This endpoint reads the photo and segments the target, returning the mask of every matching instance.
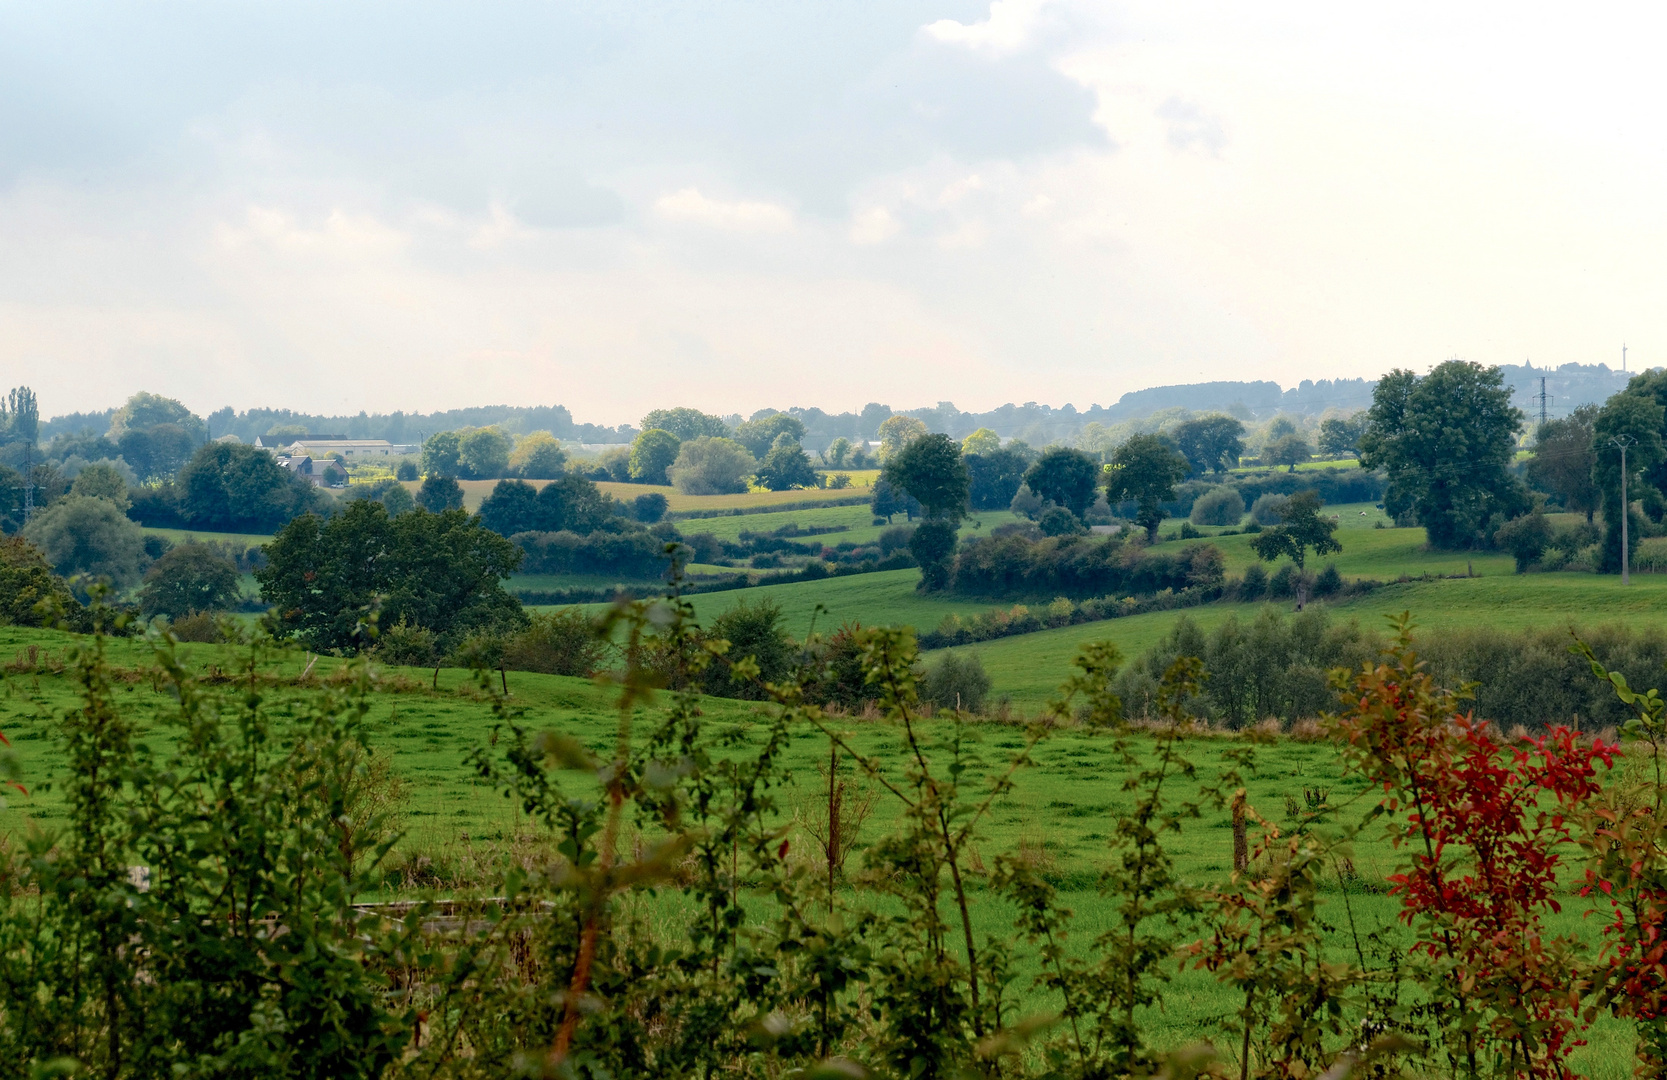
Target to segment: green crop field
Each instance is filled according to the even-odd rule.
[[[782,491],[754,490],[743,494],[700,496],[683,495],[670,486],[621,483],[606,481],[597,483],[598,488],[620,500],[628,502],[643,494],[658,493],[666,496],[670,510],[678,512],[710,510],[734,511],[811,502],[834,501],[866,503],[870,495],[865,489],[823,490],[818,489]],[[463,480],[458,482],[463,490],[465,508],[474,511],[500,481],[496,480]],[[415,495],[420,488],[420,481],[407,481],[404,485]],[[526,482],[540,490],[548,481],[532,480]]]
[[[767,533],[789,526],[797,526],[801,529],[843,527],[845,531],[797,538],[801,540],[816,540],[829,545],[845,542],[865,544],[874,542],[887,527],[908,523],[904,515],[896,515],[890,524],[873,525],[873,516],[866,504],[696,519],[677,521],[677,528],[685,535],[707,532],[727,541],[738,541],[740,532]],[[1019,520],[1017,516],[1007,511],[981,511],[961,525],[962,538],[975,537],[1001,524]]]
[[[251,534],[212,532],[192,530],[147,527],[142,530],[147,536],[152,535],[159,536],[175,544],[194,541],[203,542],[221,542],[243,547],[251,547],[266,544],[274,538],[271,534]]]
[[[977,834],[970,905],[978,934],[1012,939],[1012,910],[984,888],[978,873],[1001,854],[1022,851],[1045,866],[1061,888],[1060,903],[1078,913],[1070,947],[1082,948],[1109,925],[1110,909],[1092,885],[1105,860],[1115,817],[1132,801],[1108,734],[1069,726],[1050,733],[1034,752],[1034,764],[1017,772],[1012,793],[995,804]],[[479,781],[465,757],[489,742],[494,717],[466,672],[446,668],[433,692],[430,671],[405,671],[401,686],[372,694],[370,735],[410,787],[402,812],[405,834],[394,861],[423,857],[446,867],[501,854],[524,826],[515,805]],[[72,679],[64,674],[8,674],[0,700],[0,728],[15,742],[33,793],[0,810],[0,834],[62,821],[57,785],[64,764],[55,743],[58,716],[77,701]],[[1323,789],[1341,819],[1361,814],[1372,796],[1360,779],[1343,777],[1331,745],[1282,738],[1257,747],[1255,768],[1243,778],[1251,804],[1268,822],[1290,829],[1302,789]],[[511,702],[531,727],[561,731],[604,754],[611,747],[617,723],[608,690],[585,680],[511,672]],[[1396,921],[1398,903],[1383,892],[1383,879],[1395,867],[1395,854],[1374,831],[1367,833],[1352,857],[1364,885],[1346,886],[1333,876],[1324,883],[1323,910],[1335,956],[1350,955],[1351,929],[1407,941]],[[1165,1011],[1148,1016],[1150,1037],[1161,1046],[1188,1042],[1233,1007],[1233,999],[1205,974],[1181,971],[1174,979]],[[1220,880],[1231,865],[1231,833],[1226,812],[1209,807],[1167,842],[1185,879],[1198,883]],[[827,753],[826,737],[808,726],[794,733],[785,759],[794,779],[778,799],[784,821],[820,800],[815,764]],[[974,789],[1004,770],[1027,736],[1020,727],[980,721],[962,731],[975,761],[963,781]],[[118,705],[145,729],[141,741],[161,751],[170,743],[173,699],[142,678],[117,683]],[[834,722],[860,753],[879,760],[890,780],[900,779],[904,752],[901,728],[892,722],[851,718]],[[1628,1076],[1631,1031],[1623,1024],[1600,1019],[1575,1064],[1590,1076]],[[705,698],[700,704],[714,739],[732,732],[754,745],[770,706]],[[1184,752],[1199,767],[1196,782],[1174,791],[1183,800],[1218,782],[1226,766],[1225,750],[1245,744],[1223,735],[1188,740]],[[79,641],[57,632],[0,628],[0,656],[22,655],[30,646],[60,658]],[[188,669],[235,668],[242,654],[233,646],[181,646]],[[1567,911],[1551,920],[1552,928],[1594,936],[1601,921],[1582,917],[1586,906],[1570,885],[1561,890]],[[880,792],[862,832],[866,840],[884,835],[898,818],[896,801]],[[937,718],[921,725],[936,768],[944,765],[953,722]],[[146,643],[120,640],[109,645],[112,662],[132,668],[147,661]],[[291,687],[268,691],[276,713],[315,690]],[[1027,1008],[1058,1007],[1043,994],[1027,990]],[[292,654],[277,669],[295,675],[306,658]],[[578,795],[594,789],[591,777],[574,773]],[[814,841],[795,831],[789,841],[809,851]],[[313,671],[325,675],[342,661],[323,659]],[[638,716],[639,733],[652,717]]]

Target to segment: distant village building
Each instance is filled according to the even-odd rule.
[[[315,459],[309,455],[294,455],[279,453],[276,458],[276,463],[316,486],[328,486],[327,470],[335,463],[328,459]]]
[[[419,453],[422,447],[411,444],[393,444],[385,440],[355,440],[336,435],[308,435],[280,445],[266,443],[263,437],[257,437],[254,446],[292,458],[303,457],[325,458],[338,453],[342,458],[403,456]]]

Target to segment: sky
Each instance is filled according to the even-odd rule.
[[[45,415],[110,407],[140,388],[180,398],[197,411],[268,406],[327,413],[562,403],[582,422],[633,422],[650,408],[686,404],[723,414],[786,406],[1092,404],[1147,386],[1219,379],[1363,377],[1460,358],[1487,363],[1618,363],[1623,342],[1632,368],[1667,363],[1667,84],[1660,5],[1389,4],[916,0],[725,3],[172,0],[140,3],[0,0],[0,383],[35,387]]]

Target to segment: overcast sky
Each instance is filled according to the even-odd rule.
[[[1212,379],[1366,377],[1458,356],[1484,362],[1618,362],[1624,340],[1633,366],[1667,363],[1667,122],[1660,5],[1105,3],[933,0],[726,3],[88,2],[0,0],[0,383],[34,385],[47,415],[115,405],[141,387],[181,398],[194,408],[275,406],[331,412],[559,402],[589,422],[635,421],[647,408],[684,403],[723,413],[794,404],[823,406],[1111,402],[1131,388]]]

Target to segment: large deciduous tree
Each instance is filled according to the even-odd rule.
[[[1095,459],[1080,451],[1063,447],[1054,447],[1047,450],[1024,474],[1023,481],[1037,495],[1067,509],[1080,519],[1095,500],[1102,469]]]
[[[1136,522],[1146,529],[1148,541],[1155,541],[1158,527],[1167,514],[1162,504],[1176,499],[1175,485],[1188,476],[1189,468],[1186,459],[1179,454],[1159,435],[1143,434],[1131,437],[1114,451],[1106,477],[1108,499],[1113,503],[1131,501],[1137,503]]]
[[[422,466],[426,476],[457,477],[460,471],[460,448],[461,438],[458,432],[452,431],[435,433],[425,441],[422,451]]]
[[[555,479],[563,475],[567,455],[561,448],[559,442],[549,431],[539,431],[531,433],[517,441],[515,448],[510,457],[510,468],[514,475],[524,479],[543,480]]]
[[[432,513],[439,513],[446,510],[463,508],[463,491],[457,480],[448,474],[430,472],[424,479],[415,498],[416,504]]]
[[[147,571],[139,595],[140,608],[146,616],[162,614],[174,619],[192,613],[229,610],[240,601],[239,574],[236,565],[207,545],[199,543],[186,543],[177,546],[162,555]]]
[[[512,444],[510,437],[496,427],[474,428],[460,434],[458,460],[459,474],[466,479],[493,479],[503,476],[508,468]]]
[[[919,587],[924,591],[939,591],[949,586],[957,538],[957,525],[967,513],[969,483],[968,472],[956,442],[944,434],[926,434],[910,441],[887,460],[885,472],[893,486],[906,492],[921,504],[925,518],[910,537],[910,549],[920,564],[922,575]]]
[[[1323,504],[1317,492],[1311,490],[1294,494],[1285,500],[1281,508],[1281,523],[1266,529],[1252,538],[1251,545],[1259,559],[1271,562],[1282,556],[1290,558],[1300,571],[1304,568],[1307,552],[1311,550],[1316,556],[1341,551],[1343,545],[1332,536],[1337,527],[1336,523],[1321,518],[1318,513]],[[1306,600],[1306,584],[1299,572],[1297,590],[1297,608],[1301,610]]]
[[[1534,456],[1527,464],[1527,474],[1532,484],[1556,498],[1567,511],[1585,514],[1590,523],[1600,501],[1594,472],[1597,461],[1593,444],[1594,434],[1593,427],[1600,409],[1598,405],[1588,404],[1576,408],[1569,417],[1547,421],[1535,434]]]
[[[276,529],[294,517],[316,506],[322,497],[314,487],[277,464],[271,453],[242,444],[213,442],[199,449],[177,479],[181,515],[192,527],[212,531],[265,533]]]
[[[1395,369],[1378,381],[1359,450],[1362,467],[1384,470],[1388,483],[1384,506],[1395,517],[1410,511],[1425,528],[1431,547],[1459,550],[1485,542],[1494,515],[1506,520],[1527,507],[1526,490],[1507,470],[1515,450],[1515,439],[1523,414],[1510,404],[1511,392],[1498,369],[1452,359],[1421,378],[1409,370]]]
[[[756,470],[757,462],[743,446],[729,438],[701,436],[682,443],[677,458],[668,471],[670,482],[683,494],[696,495],[742,493],[748,491],[747,478]]]
[[[1322,421],[1319,428],[1318,443],[1319,454],[1329,459],[1336,459],[1358,451],[1360,438],[1364,434],[1368,413],[1363,410],[1350,417],[1328,417]]]
[[[721,418],[687,407],[677,407],[669,409],[655,409],[642,418],[640,425],[642,430],[659,429],[671,432],[682,442],[701,437],[727,437],[730,429]]]
[[[85,574],[95,578],[106,578],[119,590],[137,581],[144,556],[144,540],[142,528],[107,499],[73,495],[58,501],[35,517],[23,530],[23,536],[42,551],[59,575]]]
[[[1236,466],[1243,452],[1244,425],[1237,419],[1224,415],[1213,415],[1189,420],[1179,425],[1173,432],[1173,438],[1179,451],[1196,473],[1223,472]]]
[[[806,429],[802,421],[785,413],[776,412],[746,421],[738,426],[731,437],[747,449],[755,459],[763,459],[770,451],[779,436],[787,434],[792,442],[799,443],[804,437]]]
[[[1642,538],[1644,521],[1629,505],[1644,492],[1644,478],[1662,465],[1665,454],[1661,432],[1665,410],[1652,395],[1623,392],[1612,397],[1597,415],[1593,425],[1593,445],[1597,455],[1594,476],[1599,490],[1605,526],[1600,556],[1600,573],[1618,573],[1621,569],[1622,532],[1621,525],[1623,511],[1631,516],[1628,534],[1628,559],[1632,556]],[[1611,440],[1629,441],[1625,456],[1628,507],[1622,508],[1622,452]]]
[[[432,514],[420,509],[391,519],[379,502],[362,500],[349,503],[341,514],[327,521],[310,514],[294,519],[264,548],[269,564],[255,573],[265,599],[276,609],[279,628],[317,650],[357,650],[370,645],[361,625],[373,606],[379,609],[380,626],[402,623],[431,631],[448,651],[472,630],[520,626],[526,618],[518,602],[500,584],[521,564],[521,550],[459,509]]]
[[[1009,448],[998,448],[987,452],[967,454],[964,460],[969,474],[969,503],[974,510],[1007,510],[1023,482],[1024,473],[1029,463],[1022,452]]]
[[[888,460],[911,442],[926,435],[928,430],[924,422],[915,417],[900,414],[887,417],[879,426],[878,433],[880,444],[878,455],[882,463]]]
[[[797,440],[789,433],[785,431],[778,435],[758,466],[757,475],[760,484],[772,491],[782,491],[797,487],[804,488],[816,487],[817,475],[808,455]]]
[[[957,444],[945,434],[926,434],[912,441],[887,460],[885,475],[892,485],[905,491],[918,501],[928,519],[958,522],[966,515],[969,482],[968,474]]]
[[[632,479],[640,483],[662,485],[668,483],[667,470],[676,461],[681,443],[676,435],[663,429],[648,429],[641,432],[633,442],[629,459],[629,471]]]

